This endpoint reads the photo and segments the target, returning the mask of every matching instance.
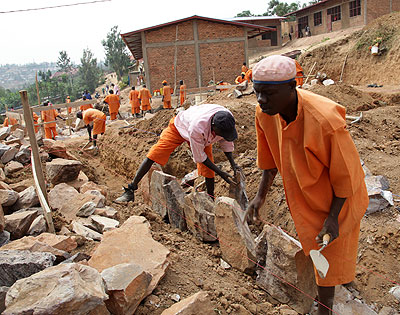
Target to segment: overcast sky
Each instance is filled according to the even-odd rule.
[[[0,43],[0,65],[15,63],[17,64],[48,62],[57,62],[60,50],[66,50],[74,63],[79,64],[84,48],[89,48],[98,60],[104,60],[104,50],[101,42],[106,36],[112,26],[117,25],[122,33],[131,31],[195,15],[224,19],[231,18],[244,10],[249,10],[255,14],[261,14],[267,11],[268,0],[252,0],[248,1],[240,0],[221,1],[215,0],[186,1],[170,0],[146,0],[142,1],[132,0],[110,0],[112,1],[33,11],[10,13],[0,13],[0,28],[2,32]],[[89,2],[94,0],[0,0],[0,12],[60,5]]]

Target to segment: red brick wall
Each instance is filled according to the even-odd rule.
[[[200,44],[200,57],[202,69],[202,86],[206,86],[209,81],[213,78],[212,68],[214,68],[215,79],[216,81],[223,80],[233,84],[235,79],[240,73],[240,68],[245,60],[244,49],[244,42],[230,42],[226,43]]]
[[[232,25],[212,22],[201,20],[197,20],[199,40],[210,39],[226,38],[239,37],[244,37],[244,28],[239,26]]]
[[[370,23],[372,20],[377,18],[383,15],[390,13],[390,0],[379,0],[381,1],[368,0],[367,3],[367,23]]]
[[[146,31],[146,43],[174,42],[175,42],[176,38],[176,25],[178,25],[178,40],[182,41],[189,40],[193,40],[193,24],[191,20],[186,22],[180,23],[167,26],[154,30]]]
[[[395,11],[400,11],[400,0],[392,0],[392,10]]]

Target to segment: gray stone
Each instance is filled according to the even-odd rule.
[[[93,215],[92,214],[91,219],[98,232],[102,233],[118,227],[119,225],[119,221],[113,219],[100,216],[97,215]]]
[[[9,288],[9,287],[4,286],[0,286],[0,315],[5,309],[5,303],[6,293],[8,292]]]
[[[243,93],[240,91],[236,89],[232,91],[234,92],[233,93],[235,97],[235,98],[239,98],[243,96]]]
[[[201,291],[179,302],[174,304],[169,308],[163,311],[160,315],[174,315],[178,314],[183,315],[206,314],[214,314],[214,308],[211,302],[209,295],[205,291]],[[238,313],[232,312],[235,314],[244,314],[242,313]]]
[[[109,311],[113,314],[118,315],[133,315],[137,307],[144,298],[152,279],[151,273],[146,272],[141,266],[134,264],[124,263],[106,269],[101,272],[101,274],[106,284],[107,292],[109,295],[109,299],[105,302]]]
[[[106,200],[105,196],[99,191],[97,190],[89,190],[85,192],[84,195],[92,195],[97,197],[96,200],[96,207],[99,208],[103,208],[105,206]]]
[[[84,260],[88,261],[91,257],[90,255],[83,253],[79,252],[77,253],[61,263],[76,263]]]
[[[26,164],[30,163],[31,159],[31,152],[30,147],[21,147],[19,152],[15,155],[15,160],[25,165]]]
[[[5,216],[5,228],[11,235],[11,239],[15,239],[23,237],[28,231],[31,225],[34,220],[38,215],[38,211],[34,210],[29,210],[21,212],[15,213]]]
[[[399,315],[400,313],[400,312],[390,307],[384,306],[380,311],[378,315]]]
[[[312,297],[316,296],[316,287],[312,262],[309,256],[305,256],[300,243],[288,235],[278,228],[266,225],[264,228],[268,246],[265,267],[260,271],[256,280],[257,285],[266,291],[276,300],[283,304],[287,304],[299,313],[304,314],[310,312],[313,303],[313,299],[304,298],[304,293]]]
[[[10,146],[9,150],[6,151],[1,157],[1,162],[4,164],[6,164],[13,159],[18,152],[18,148],[14,146]]]
[[[38,196],[34,187],[35,186],[31,186],[19,193],[19,197],[16,203],[12,207],[14,211],[20,209],[29,208],[40,205]]]
[[[215,204],[210,197],[204,192],[193,192],[186,196],[185,197],[185,209],[184,211],[187,223],[187,227],[199,240],[207,242],[213,242],[217,240],[217,234],[215,226],[215,216],[214,212]]]
[[[157,213],[164,219],[168,214],[167,209],[167,198],[166,200],[164,185],[168,184],[171,181],[176,180],[176,177],[167,174],[160,171],[155,170],[152,174],[150,185],[150,196],[153,210]]]
[[[69,264],[61,264],[47,269],[33,275],[28,278],[17,281],[9,290],[6,297],[6,306],[5,315],[18,314],[50,314],[54,315],[69,314],[103,314],[98,312],[93,313],[91,312],[101,306],[108,297],[106,293],[103,281],[100,274],[93,268],[81,264],[71,263]]]
[[[47,224],[45,219],[43,215],[40,215],[36,218],[35,218],[30,227],[27,233],[29,235],[35,236],[45,232],[47,232]]]
[[[10,176],[9,175],[14,173],[24,168],[22,164],[19,162],[15,161],[11,161],[7,163],[4,169],[6,176]]]
[[[0,247],[1,247],[6,244],[10,241],[10,234],[9,232],[4,230],[3,232],[0,232]]]
[[[21,192],[29,187],[34,185],[34,181],[33,178],[30,178],[23,180],[19,182],[15,183],[9,185],[11,189],[17,192]]]
[[[399,301],[400,301],[400,286],[396,286],[392,288],[391,288],[389,292],[390,293]]]
[[[45,252],[33,252],[25,250],[4,250],[0,252],[0,286],[10,286],[14,284],[17,280],[28,277],[31,275],[51,266],[52,266],[56,258],[53,254]]]
[[[237,85],[235,89],[239,91],[243,91],[247,89],[248,85],[248,81],[246,80],[244,81],[238,85]]]
[[[369,199],[369,204],[366,213],[367,215],[379,211],[383,210],[389,206],[393,206],[393,197],[391,192],[387,190],[389,187],[389,183],[386,177],[382,176],[370,176],[365,176],[365,181],[368,193]]]
[[[16,192],[12,190],[0,190],[0,203],[3,207],[7,207],[11,206],[15,204],[19,197],[19,194]]]
[[[89,239],[96,240],[100,241],[102,239],[102,235],[99,233],[91,229],[76,221],[75,221],[73,222],[72,223],[72,231],[76,233],[77,234]]]
[[[10,135],[11,129],[10,127],[3,127],[1,128],[0,129],[0,140],[4,140]]]
[[[77,179],[82,167],[82,163],[78,161],[73,160],[69,160],[58,158],[46,163],[46,168],[47,180],[54,185],[61,183],[69,182]]]
[[[103,208],[96,208],[94,212],[95,215],[98,215],[114,219],[118,218],[117,217],[118,212],[114,208],[107,206]]]
[[[245,213],[234,199],[226,197],[220,197],[216,199],[215,216],[215,224],[218,237],[223,258],[226,261],[233,267],[241,271],[251,273],[254,271],[255,267],[256,254],[255,249],[255,242],[248,226],[247,222],[243,222]]]
[[[184,213],[185,205],[185,194],[181,186],[177,180],[173,180],[168,183],[164,185],[164,191],[167,203],[167,210],[169,222],[172,226],[181,230],[182,231],[187,231],[187,226],[186,221]]]
[[[229,187],[229,197],[236,200],[240,206],[242,210],[247,210],[249,200],[248,199],[246,191],[245,180],[245,176],[242,170],[240,169],[235,172],[235,176],[234,181]]]
[[[92,202],[88,202],[83,205],[82,206],[78,211],[76,215],[76,216],[83,217],[87,217],[91,216],[94,212],[96,208],[96,204]]]
[[[373,309],[363,302],[358,299],[355,299],[353,295],[343,286],[340,285],[335,287],[335,299],[333,307],[333,312],[337,314],[351,314],[374,315],[378,315]]]
[[[21,140],[24,139],[24,130],[18,128],[16,129],[15,130],[11,132],[11,135],[16,138]]]

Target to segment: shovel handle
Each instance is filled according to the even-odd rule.
[[[325,246],[329,243],[330,239],[331,238],[329,234],[325,234],[323,237],[323,245]]]

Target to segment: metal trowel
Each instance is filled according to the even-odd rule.
[[[329,263],[325,257],[321,254],[321,252],[328,244],[330,239],[330,235],[326,233],[323,237],[323,243],[322,247],[318,250],[311,250],[310,253],[311,258],[316,269],[318,273],[321,278],[325,278],[329,268]]]

